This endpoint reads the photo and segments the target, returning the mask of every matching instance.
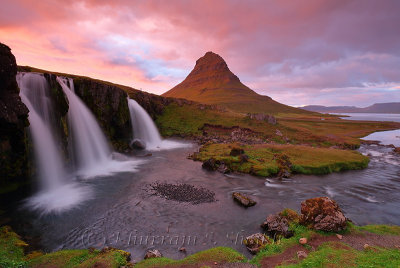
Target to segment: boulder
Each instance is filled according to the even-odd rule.
[[[249,207],[253,206],[257,204],[257,202],[253,200],[249,197],[248,196],[238,192],[234,192],[233,194],[232,192],[232,196],[235,201],[241,205],[245,207]]]
[[[157,258],[159,258],[163,256],[159,250],[155,249],[151,249],[147,251],[144,257],[144,259]]]
[[[257,253],[268,244],[270,243],[270,242],[269,238],[265,235],[260,233],[256,233],[245,238],[245,239],[243,242],[246,246],[250,253],[255,254]]]
[[[218,169],[219,165],[219,160],[218,162],[215,158],[211,158],[203,162],[202,167],[203,168],[210,171],[214,171]]]
[[[347,225],[347,218],[346,218],[336,202],[328,197],[320,197],[316,198],[308,199],[301,203],[301,213],[300,224],[308,226],[316,230],[331,232],[337,232],[345,229]]]
[[[142,150],[146,148],[146,147],[145,143],[138,139],[134,139],[131,143],[130,145],[132,148]]]
[[[258,121],[265,121],[269,123],[270,124],[275,125],[277,123],[276,118],[272,115],[271,115],[260,113],[252,114],[251,113],[247,114],[247,116],[252,119],[254,119]]]
[[[232,148],[230,154],[230,156],[238,156],[244,154],[244,150],[240,148]]]
[[[400,154],[400,147],[395,147],[397,148],[393,148],[395,149],[393,150],[395,153]]]
[[[280,214],[277,214],[273,215],[269,215],[261,226],[270,236],[271,237],[275,239],[279,236],[284,236],[282,237],[289,238],[291,237],[295,234],[291,231],[289,231],[289,222],[286,218],[279,215]]]

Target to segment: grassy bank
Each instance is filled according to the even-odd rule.
[[[288,160],[291,164],[289,168],[291,172],[302,174],[328,174],[328,173],[354,169],[362,169],[367,167],[369,161],[368,157],[362,155],[356,151],[325,148],[314,148],[309,146],[291,145],[282,145],[262,144],[250,145],[228,144],[206,144],[194,155],[194,159],[202,161],[212,158],[224,162],[230,169],[234,171],[252,174],[259,176],[268,176],[275,175],[283,168],[282,163],[282,159]],[[247,161],[243,162],[239,156],[233,156],[229,154],[233,148],[242,149],[248,157]]]

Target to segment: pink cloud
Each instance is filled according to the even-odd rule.
[[[0,40],[11,47],[18,63],[56,71],[80,74],[144,89],[159,94],[171,88],[188,74],[197,59],[207,51],[211,50],[223,56],[232,70],[247,84],[260,93],[269,95],[282,102],[294,105],[308,104],[317,101],[333,104],[339,104],[344,101],[340,94],[345,90],[365,96],[357,99],[367,105],[375,101],[378,93],[380,101],[394,101],[385,88],[375,88],[374,95],[366,84],[400,83],[400,35],[398,29],[399,22],[400,2],[394,0],[381,2],[357,0],[351,1],[288,1],[134,1],[124,0],[116,1],[94,0],[64,2],[55,0],[49,1],[5,0],[0,11]],[[332,93],[327,99],[322,98],[328,88]]]

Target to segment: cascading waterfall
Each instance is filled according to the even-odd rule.
[[[52,109],[51,105],[51,101],[49,97],[49,90],[47,82],[44,76],[33,73],[19,73],[17,76],[17,80],[20,90],[20,97],[29,110],[29,114],[30,130],[34,144],[34,150],[38,167],[40,182],[40,188],[44,190],[50,190],[55,189],[64,183],[66,175],[63,164],[57,144],[56,139],[53,134],[52,127],[53,120],[51,114]]]
[[[151,150],[157,149],[161,146],[162,140],[157,128],[151,118],[145,110],[134,100],[128,98],[128,104],[131,118],[131,122],[133,130],[133,138],[141,141],[145,145],[146,149]]]
[[[133,141],[138,140],[145,145],[145,149],[150,150],[155,150],[172,149],[186,147],[191,146],[188,144],[167,140],[162,139],[156,126],[152,119],[142,106],[140,106],[135,100],[128,98],[128,105],[130,113],[133,135]]]
[[[121,154],[112,153],[105,136],[104,135],[94,116],[84,103],[75,93],[73,79],[69,78],[57,77],[57,82],[61,85],[62,89],[68,100],[69,104],[68,118],[71,135],[70,140],[72,144],[72,153],[77,169],[76,174],[83,178],[87,178],[99,176],[107,176],[117,172],[123,172],[134,171],[136,166],[140,161],[124,158]],[[112,158],[118,158],[118,161]]]
[[[74,92],[73,80],[65,78],[57,77],[57,81],[61,86],[69,102],[68,120],[71,131],[71,140],[73,148],[73,154],[76,161],[77,168],[80,170],[85,170],[97,168],[98,165],[108,161],[111,153],[109,146],[106,139],[93,115],[83,102]]]
[[[34,146],[35,158],[38,166],[39,188],[39,192],[27,200],[27,206],[40,211],[43,213],[56,212],[67,210],[91,196],[91,192],[89,188],[79,186],[75,183],[71,182],[71,178],[66,175],[60,151],[57,145],[57,139],[52,128],[54,121],[52,114],[53,109],[49,95],[49,86],[44,76],[36,73],[18,73],[16,78],[20,89],[20,97],[29,110],[29,114],[28,119],[30,123],[30,130]]]

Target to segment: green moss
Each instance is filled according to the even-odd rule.
[[[260,176],[269,176],[277,174],[282,168],[282,162],[291,162],[291,172],[303,174],[326,174],[346,170],[367,168],[369,161],[368,157],[364,156],[357,152],[346,150],[319,148],[312,148],[307,146],[289,145],[272,145],[268,144],[250,145],[228,144],[205,144],[194,157],[195,160],[204,161],[211,158],[225,162],[231,170],[244,173],[248,173]],[[237,156],[230,156],[230,150],[234,147],[241,147],[249,157],[248,162],[241,162]]]
[[[11,227],[5,226],[0,228],[0,267],[25,267],[27,263],[24,258],[24,248],[28,245],[20,239],[20,238],[16,233],[12,232]]]
[[[155,258],[142,261],[135,265],[136,268],[164,267],[166,266],[170,267],[182,265],[189,265],[206,263],[210,263],[214,264],[214,262],[221,263],[246,262],[246,258],[241,254],[231,248],[221,247],[214,248],[199,252],[189,256],[184,259],[180,260],[174,260],[166,258]]]
[[[381,235],[400,235],[400,226],[384,225],[367,225],[358,227],[357,226],[358,230],[365,231],[372,233],[375,233]]]

